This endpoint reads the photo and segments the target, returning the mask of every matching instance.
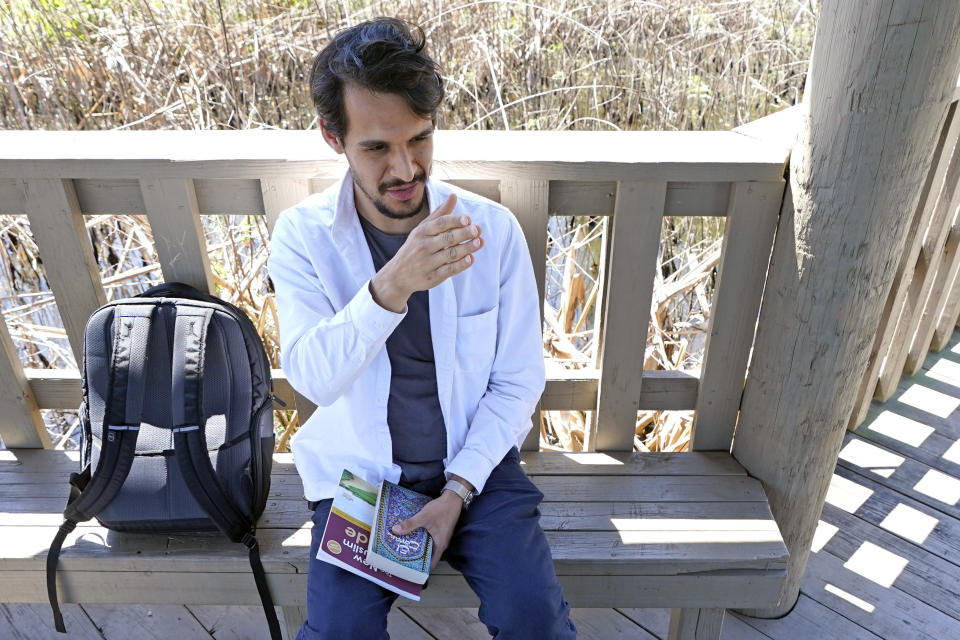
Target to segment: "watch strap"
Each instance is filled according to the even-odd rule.
[[[446,483],[443,490],[448,490],[459,496],[463,501],[465,506],[469,506],[470,503],[475,495],[475,492],[466,487],[465,485],[458,481],[450,478]]]

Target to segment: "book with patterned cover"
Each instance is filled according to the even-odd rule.
[[[423,583],[412,582],[374,567],[367,562],[367,553],[378,494],[376,486],[349,471],[344,469],[326,524],[316,558],[342,568],[412,600],[419,601]]]
[[[394,535],[391,530],[394,524],[411,517],[421,510],[432,498],[384,480],[381,485],[375,511],[375,515],[367,557],[367,562],[372,566],[414,583],[421,584],[427,581],[433,550],[433,540],[425,528],[420,528],[409,534],[402,536]]]

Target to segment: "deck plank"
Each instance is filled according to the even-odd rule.
[[[617,608],[618,612],[632,620],[650,636],[662,640],[667,640],[669,627],[671,610],[663,608]],[[728,611],[724,618],[721,634],[721,640],[769,640],[769,636],[751,627],[733,615]],[[800,636],[790,639],[797,640]]]
[[[848,510],[856,505],[855,514],[862,520],[887,529],[921,546],[924,550],[941,558],[955,560],[960,557],[960,521],[926,505],[896,492],[866,476],[838,467],[827,495],[827,504]],[[859,505],[865,494],[870,496]],[[932,524],[933,529],[926,530]]]
[[[187,608],[216,640],[251,640],[270,637],[262,606],[212,605],[188,605]],[[388,632],[392,640],[434,640],[434,637],[423,630],[395,607],[388,616]],[[124,636],[117,636],[119,640]]]
[[[489,640],[490,636],[484,624],[479,621],[476,608],[425,608],[411,607],[402,609],[403,613],[432,636],[440,639],[475,640]]]
[[[656,636],[649,633],[630,619],[613,609],[573,608],[570,615],[577,629],[580,640],[656,640]],[[485,625],[478,620],[477,609],[471,608],[438,609],[432,608],[411,608],[404,611],[437,638],[456,638],[460,640],[489,640],[490,636]]]
[[[896,587],[886,588],[845,568],[843,560],[826,551],[810,553],[808,568],[803,578],[802,589],[805,594],[883,638],[919,640],[939,640],[960,637],[960,622],[932,606],[905,593]]]
[[[902,378],[894,394],[887,403],[871,403],[867,416],[885,410],[893,410],[919,422],[943,428],[946,434],[960,435],[960,426],[955,419],[960,416],[955,409],[946,415],[942,415],[942,410],[960,400],[960,378],[947,374],[947,370],[956,367],[960,362],[960,354],[946,351],[931,355],[922,369],[912,376]]]
[[[391,640],[434,640],[441,637],[432,635],[415,622],[406,612],[397,606],[393,607],[388,615],[387,625]]]
[[[875,481],[934,509],[947,514],[954,518],[960,518],[960,507],[957,500],[960,495],[960,479],[938,470],[934,469],[919,461],[869,441],[849,431],[844,437],[844,444],[841,450],[838,466]]]
[[[54,628],[52,612],[48,604],[0,604],[0,638],[7,640],[34,640],[52,638],[59,640],[104,640],[105,636],[101,634],[96,626],[78,604],[61,604],[61,609],[67,634],[58,634]]]
[[[215,640],[239,640],[269,637],[269,631],[263,608],[259,606],[195,605],[185,605],[187,610],[206,630]]]
[[[838,528],[824,548],[829,552],[847,561],[859,553],[850,565],[882,581],[891,581],[891,585],[910,595],[929,604],[955,618],[960,618],[960,567],[923,550],[914,544],[828,504],[823,511],[822,520]]]
[[[614,609],[586,609],[580,608],[571,610],[571,618],[576,626],[579,638],[595,638],[599,640],[656,640],[656,636],[652,635],[627,616]]]
[[[889,402],[881,408],[871,408],[867,418],[853,432],[858,436],[873,443],[951,475],[960,475],[960,464],[943,456],[951,448],[960,436],[960,427],[929,413],[924,421],[920,410],[906,411],[914,408],[895,402]]]
[[[107,639],[120,638],[127,640],[168,640],[172,638],[179,640],[210,640],[211,635],[183,605],[132,605],[121,607],[109,605],[82,605],[84,610]]]
[[[725,629],[729,621],[737,620],[774,640],[822,639],[865,640],[881,640],[880,636],[857,624],[821,603],[802,593],[793,610],[785,618],[769,620],[729,614],[725,620]]]
[[[943,394],[956,396],[960,391],[960,379],[956,378],[960,361],[960,357],[955,354],[946,355],[942,353],[937,355],[938,359],[936,364],[917,373],[911,380],[928,388]],[[875,403],[871,406],[884,406],[880,403]]]

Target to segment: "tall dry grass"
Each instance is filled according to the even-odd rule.
[[[0,15],[0,127],[9,128],[72,129],[143,128],[310,128],[315,122],[305,82],[309,60],[339,28],[376,15],[394,14],[423,25],[450,89],[441,124],[448,128],[542,129],[728,129],[799,100],[813,33],[816,4],[811,0],[691,0],[629,1],[507,0],[378,2],[314,0],[1,0]]]
[[[0,0],[0,127],[42,129],[277,128],[306,129],[317,125],[305,82],[311,58],[339,28],[376,15],[394,14],[422,25],[445,78],[449,94],[440,115],[440,127],[486,129],[728,129],[799,101],[802,92],[818,3],[808,0],[519,1],[511,0],[373,2],[350,0]],[[722,219],[665,219],[645,363],[646,368],[698,370],[709,319]],[[597,307],[603,218],[550,219],[544,348],[554,366],[587,367],[596,364]],[[0,216],[0,303],[14,339],[27,366],[68,367],[75,366],[25,216]],[[258,324],[275,365],[279,363],[275,310],[265,279],[266,231],[262,219],[205,215],[204,223],[220,294],[243,307]],[[138,216],[90,216],[87,224],[110,298],[136,293],[161,278],[147,221]],[[647,412],[638,416],[636,445],[641,450],[683,449],[689,436],[690,412]],[[547,412],[542,427],[543,446],[578,449],[591,416],[583,412]],[[68,441],[76,422],[50,412],[49,427],[62,442]],[[294,415],[280,414],[279,432],[284,443],[296,424]]]

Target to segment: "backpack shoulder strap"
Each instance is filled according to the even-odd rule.
[[[48,594],[57,632],[66,633],[57,598],[56,585],[56,569],[62,544],[78,523],[94,517],[116,497],[132,466],[142,411],[150,330],[155,304],[119,305],[115,308],[113,348],[109,373],[109,395],[106,402],[101,452],[95,473],[91,474],[89,466],[80,473],[72,473],[70,477],[70,494],[64,513],[64,520],[48,552],[46,565]]]
[[[281,640],[280,628],[259,553],[259,547],[252,518],[238,509],[229,495],[225,492],[211,463],[207,450],[204,415],[202,405],[206,339],[214,309],[178,304],[174,335],[174,355],[172,369],[172,404],[174,423],[174,449],[180,471],[186,485],[196,501],[216,525],[231,541],[244,544],[248,550],[251,567],[273,640]]]

